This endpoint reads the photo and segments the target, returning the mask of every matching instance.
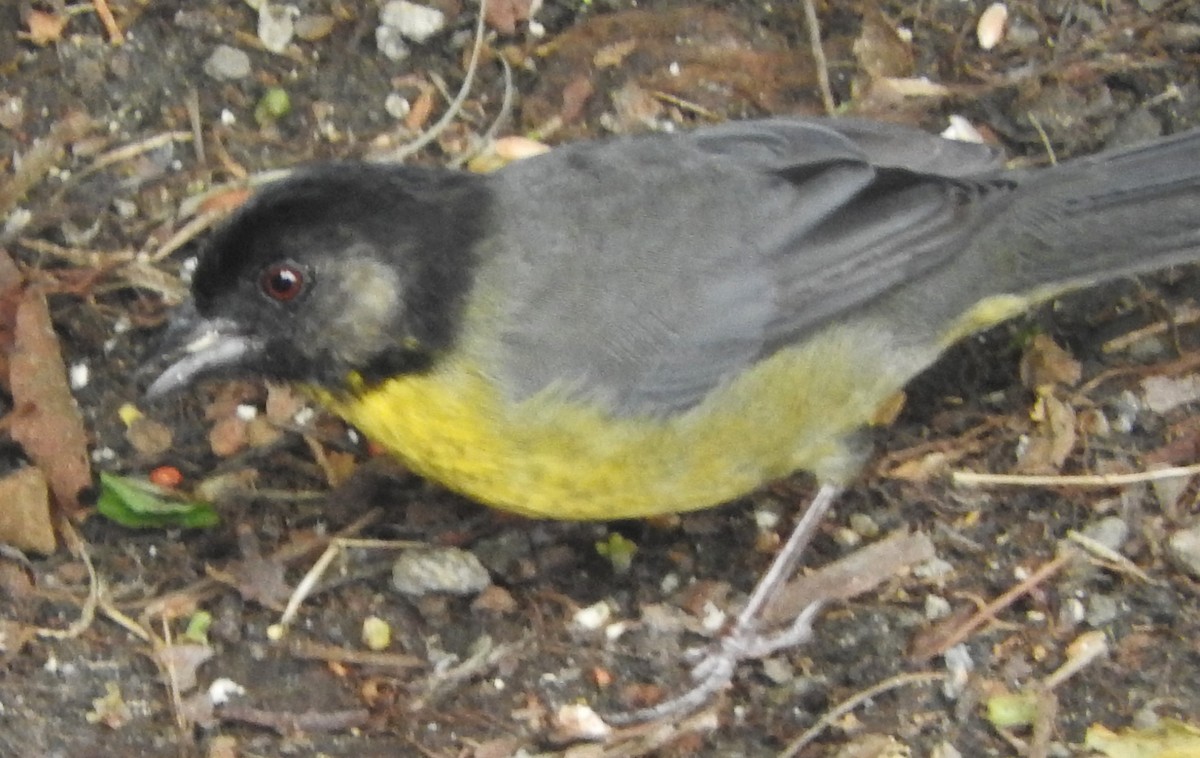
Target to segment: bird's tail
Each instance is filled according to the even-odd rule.
[[[1200,128],[1134,147],[1102,153],[1024,175],[1019,179],[1020,190],[1002,227],[993,228],[994,235],[1012,235],[1001,247],[1012,252],[1010,275],[1016,273],[1021,289],[1048,287],[1065,289],[1187,262],[1200,261]]]

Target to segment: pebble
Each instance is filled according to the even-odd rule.
[[[381,25],[376,28],[376,44],[379,51],[388,59],[395,62],[402,61],[410,55],[410,49],[405,43],[402,34],[396,29],[389,26]]]
[[[295,6],[265,3],[259,9],[257,32],[259,38],[265,48],[274,53],[283,53],[291,42],[295,32],[294,22],[299,15],[299,11]]]
[[[419,44],[425,42],[445,28],[446,20],[442,11],[405,0],[389,0],[380,11],[380,25],[396,30],[403,37]]]
[[[944,598],[937,595],[931,594],[926,596],[924,606],[925,617],[930,620],[933,621],[945,618],[949,616],[952,610],[950,603]]]
[[[1120,550],[1128,538],[1129,528],[1124,520],[1116,516],[1110,516],[1089,524],[1080,531],[1083,535],[1101,544],[1115,552]]]
[[[1200,523],[1178,531],[1169,538],[1167,544],[1168,555],[1177,566],[1194,578],[1200,579]]]
[[[1108,595],[1097,594],[1087,597],[1086,623],[1094,628],[1102,628],[1118,617],[1120,609],[1117,601]]]
[[[213,52],[203,65],[203,72],[217,81],[228,81],[246,78],[251,72],[251,64],[249,56],[246,52],[227,45],[219,45]]]
[[[463,596],[476,594],[491,584],[490,575],[475,555],[459,548],[424,548],[406,551],[399,556],[393,565],[392,582],[394,588],[403,594],[417,597],[432,593],[443,593]]]

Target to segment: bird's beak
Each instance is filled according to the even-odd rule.
[[[146,369],[158,374],[145,391],[148,398],[156,398],[186,386],[199,377],[241,364],[246,356],[261,348],[261,341],[246,333],[241,326],[229,319],[201,317],[189,302],[173,315],[159,347],[159,355]]]

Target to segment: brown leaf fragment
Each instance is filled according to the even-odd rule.
[[[1046,474],[1059,472],[1077,443],[1076,414],[1072,406],[1050,393],[1040,395],[1030,414],[1039,427],[1031,436],[1018,460],[1017,469],[1020,473],[1033,474]]]
[[[141,455],[149,457],[157,457],[169,451],[173,444],[173,432],[169,426],[158,421],[144,417],[134,420],[128,428],[125,435],[127,440],[134,449]]]
[[[248,422],[235,415],[231,415],[216,422],[211,428],[208,436],[211,449],[216,456],[223,458],[229,457],[246,448],[249,443],[248,428]]]
[[[578,76],[569,81],[562,91],[562,105],[559,115],[564,123],[574,123],[582,118],[585,105],[594,93],[594,86],[588,77]]]
[[[56,548],[56,539],[50,509],[48,486],[41,471],[32,467],[25,467],[17,470],[0,479],[0,543],[5,543],[23,551],[44,554],[53,553]]]
[[[10,357],[10,383],[14,406],[10,428],[12,436],[45,475],[56,502],[70,512],[79,509],[79,491],[91,486],[92,480],[87,447],[88,439],[80,413],[70,390],[65,366],[44,295],[39,289],[29,288],[23,294],[17,310],[14,348]]]
[[[1082,365],[1047,335],[1036,335],[1022,357],[1020,365],[1020,375],[1023,383],[1028,389],[1035,390],[1041,387],[1058,385],[1073,386],[1078,384],[1082,376]]]
[[[936,555],[933,543],[927,535],[899,530],[884,538],[858,550],[810,574],[791,581],[763,615],[768,622],[790,622],[805,608],[813,602],[849,599],[869,591],[915,566],[933,559]]]
[[[8,373],[8,360],[14,345],[15,335],[16,314],[24,282],[24,278],[6,251],[0,249],[0,388],[9,390]]]
[[[41,47],[60,41],[64,30],[69,18],[66,14],[58,14],[37,10],[30,10],[24,19],[28,32],[20,32],[18,36],[31,42],[35,45]]]
[[[308,404],[307,398],[290,385],[276,384],[268,384],[265,405],[265,417],[275,424],[287,424],[292,423],[295,416],[300,411]]]
[[[597,68],[610,68],[619,66],[631,54],[637,49],[637,39],[628,39],[611,43],[603,46],[597,50],[593,57],[593,65]]]
[[[902,78],[912,76],[915,66],[911,41],[904,39],[895,26],[875,5],[869,5],[863,19],[861,36],[853,43],[853,52],[863,69],[872,80],[884,78]]]
[[[262,554],[257,538],[248,528],[239,527],[238,539],[243,559],[230,565],[226,571],[209,568],[210,576],[236,589],[245,600],[256,602],[266,607],[281,610],[293,591],[284,580],[285,566],[283,562]]]
[[[36,638],[36,627],[10,620],[0,619],[0,654],[6,658],[11,658],[16,655],[30,642]]]
[[[530,20],[531,0],[491,0],[486,4],[485,19],[487,25],[504,35],[514,35],[517,30],[517,23]]]
[[[155,657],[174,683],[179,692],[186,693],[196,688],[198,679],[197,673],[200,666],[214,656],[215,652],[211,646],[198,643],[186,642],[163,646],[155,651]]]

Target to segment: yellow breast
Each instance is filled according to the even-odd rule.
[[[906,373],[870,376],[852,357],[863,354],[862,335],[835,332],[802,346],[780,352],[711,393],[703,402],[683,413],[658,417],[616,417],[553,388],[517,403],[510,400],[475,366],[453,359],[431,373],[395,378],[345,396],[318,392],[320,400],[420,474],[486,504],[533,517],[575,520],[620,519],[694,510],[722,503],[802,468],[828,480],[843,481],[856,473],[860,459],[845,443],[848,435],[869,421],[876,406],[898,389]]]

